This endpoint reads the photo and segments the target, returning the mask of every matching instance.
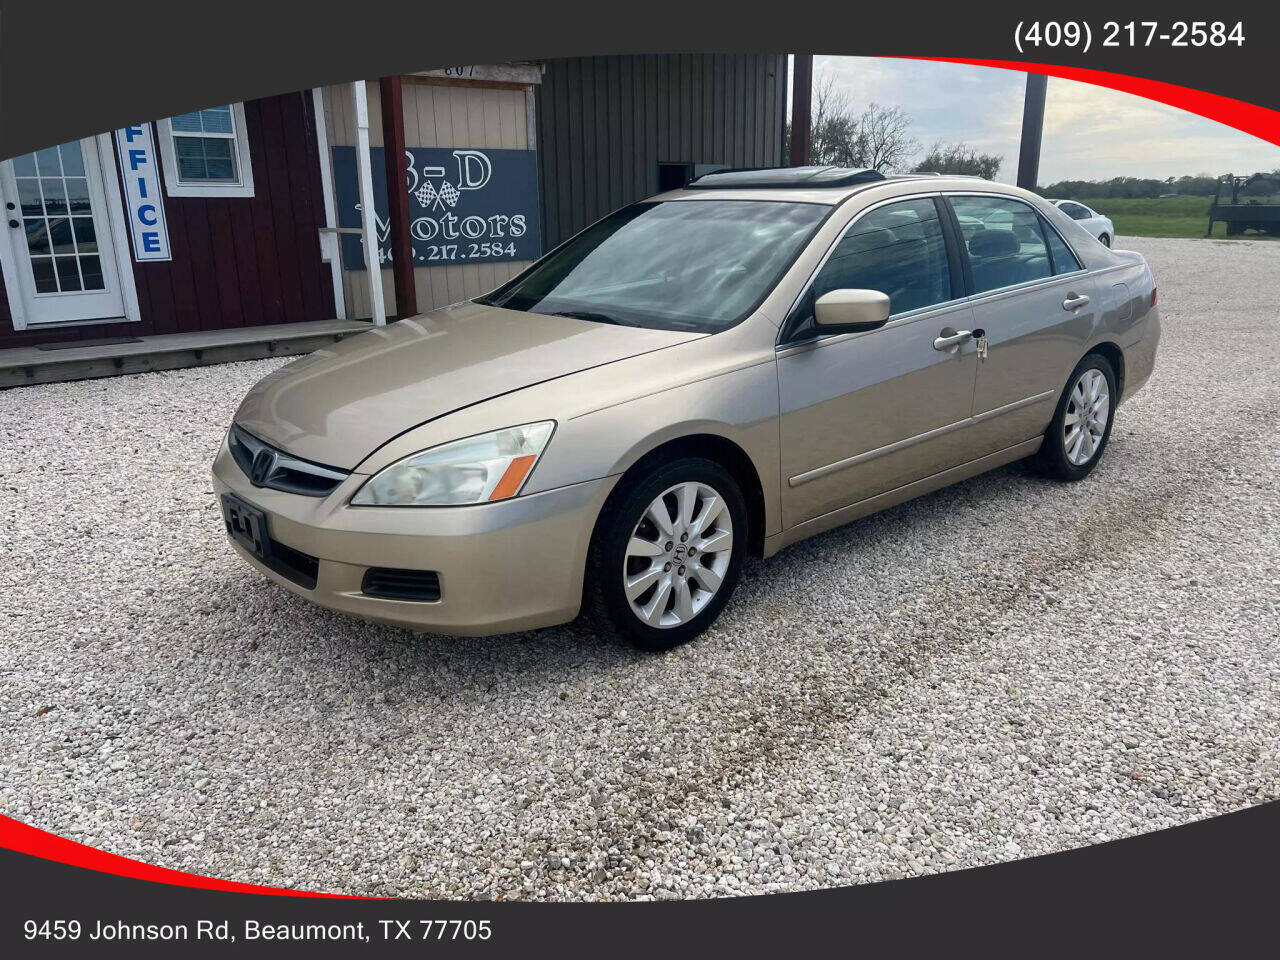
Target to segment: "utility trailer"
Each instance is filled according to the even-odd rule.
[[[1218,189],[1210,209],[1207,236],[1212,234],[1214,222],[1225,222],[1227,236],[1239,235],[1249,228],[1271,234],[1280,234],[1280,176],[1269,173],[1257,173],[1249,177],[1240,177],[1228,174],[1221,178]]]

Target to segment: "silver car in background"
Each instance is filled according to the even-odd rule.
[[[1013,461],[1034,456],[1046,474],[1065,481],[1085,478],[1103,456],[1118,403],[1141,387],[1152,371],[1160,328],[1154,279],[1140,255],[1102,247],[1053,204],[1013,187],[966,178],[886,176],[870,171],[819,167],[718,173],[606,216],[489,295],[359,335],[277,370],[253,388],[240,407],[212,470],[231,542],[247,561],[286,588],[336,610],[434,632],[482,635],[565,623],[583,612],[643,649],[666,649],[694,637],[712,622],[731,596],[745,554],[766,557],[805,537]]]

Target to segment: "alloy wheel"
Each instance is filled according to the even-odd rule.
[[[1102,371],[1091,367],[1082,373],[1072,388],[1063,420],[1063,435],[1064,449],[1068,460],[1075,466],[1084,466],[1096,455],[1106,431],[1108,422],[1110,402],[1107,380]]]
[[[655,628],[674,628],[694,618],[719,591],[732,556],[734,537],[730,511],[722,495],[707,484],[686,481],[669,488],[652,500],[635,526],[626,548],[622,569],[624,593],[634,614],[644,623]]]

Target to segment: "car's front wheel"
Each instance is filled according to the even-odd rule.
[[[1111,239],[1110,235],[1104,232],[1099,236],[1099,240],[1104,246],[1109,248],[1111,245]]]
[[[1115,411],[1116,377],[1110,361],[1102,354],[1092,353],[1081,360],[1069,379],[1042,443],[1038,458],[1044,472],[1055,479],[1073,481],[1082,479],[1092,471],[1100,459],[1109,440]]]
[[[718,616],[736,585],[747,540],[747,514],[743,495],[732,475],[716,462],[700,458],[682,458],[623,481],[627,485],[614,497],[597,525],[587,568],[586,604],[597,622],[644,650],[668,650],[697,636]]]

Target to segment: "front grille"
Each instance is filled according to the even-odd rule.
[[[254,485],[307,496],[324,497],[335,489],[350,475],[347,471],[302,460],[264,442],[237,425],[233,425],[228,438],[229,450],[237,464]]]
[[[369,568],[364,575],[361,589],[365,595],[379,598],[423,602],[438,602],[441,597],[439,574],[434,571],[409,570],[386,568]]]

